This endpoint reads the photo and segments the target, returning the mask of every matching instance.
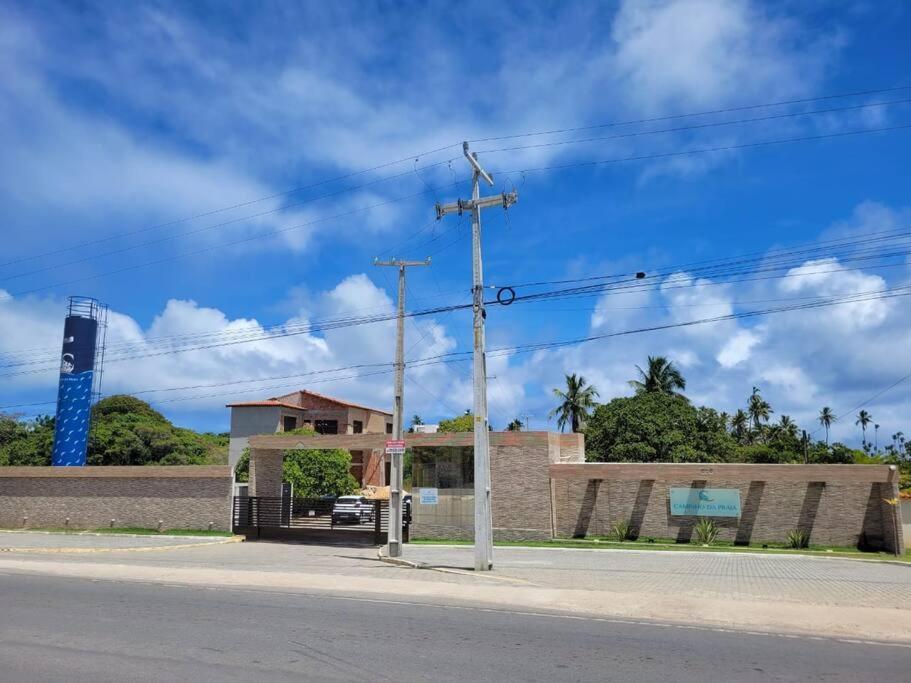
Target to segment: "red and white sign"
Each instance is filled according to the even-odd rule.
[[[387,440],[385,450],[386,454],[397,454],[402,455],[405,451],[405,440]]]

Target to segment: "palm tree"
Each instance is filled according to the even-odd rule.
[[[678,391],[686,388],[686,380],[673,363],[663,356],[647,356],[647,372],[637,365],[636,368],[639,374],[639,380],[632,380],[628,383],[635,389],[637,394],[646,393],[662,393],[672,395],[679,395]]]
[[[513,431],[517,432],[523,430],[523,425],[522,421],[515,417],[506,427],[506,431]]]
[[[769,403],[763,399],[759,388],[754,386],[750,397],[748,400],[747,409],[755,430],[758,434],[760,430],[762,421],[767,421],[773,411]]]
[[[745,411],[741,409],[738,409],[731,419],[730,423],[733,436],[740,442],[742,443],[748,429],[749,419]]]
[[[878,424],[874,424],[874,452],[878,452],[878,431],[880,427],[880,425]]]
[[[557,425],[563,431],[566,425],[570,424],[572,432],[578,432],[584,425],[590,409],[594,407],[598,391],[592,386],[588,385],[584,377],[574,374],[565,376],[566,384],[566,392],[558,389],[553,390],[554,395],[561,400],[561,404],[549,413],[549,417],[557,417]]]
[[[829,431],[831,424],[837,421],[837,417],[829,406],[824,406],[820,412],[818,419],[821,425],[825,427],[826,433],[826,445],[828,448],[829,442]]]
[[[798,427],[795,421],[787,415],[783,414],[779,420],[779,426],[783,433],[792,438],[796,439],[798,434]]]
[[[861,426],[862,430],[862,442],[865,449],[867,444],[865,437],[866,433],[866,427],[872,422],[872,418],[867,410],[860,410],[855,424]]]

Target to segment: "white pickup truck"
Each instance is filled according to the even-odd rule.
[[[374,518],[374,506],[373,502],[362,496],[342,496],[337,499],[333,507],[332,514],[332,523],[349,522],[360,524],[366,522],[372,522]]]

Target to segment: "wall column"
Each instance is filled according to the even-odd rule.
[[[282,488],[282,476],[284,452],[280,450],[251,449],[250,456],[249,479],[249,496],[280,497]]]

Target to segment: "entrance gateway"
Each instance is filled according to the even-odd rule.
[[[360,495],[345,496],[338,498],[300,498],[292,496],[283,488],[282,479],[284,451],[295,449],[342,449],[372,454],[372,460],[379,463],[387,450],[405,451],[404,441],[387,441],[386,434],[360,434],[272,435],[250,437],[250,479],[247,496],[234,496],[232,511],[232,523],[235,532],[258,538],[273,538],[313,542],[360,543],[382,545],[388,543],[390,512],[388,499],[375,499]],[[406,511],[403,521],[403,537],[407,539],[410,516]]]

